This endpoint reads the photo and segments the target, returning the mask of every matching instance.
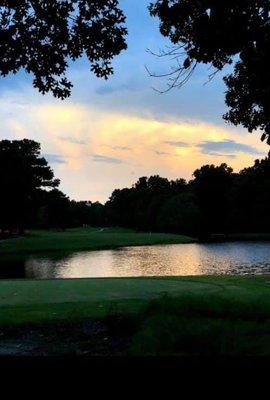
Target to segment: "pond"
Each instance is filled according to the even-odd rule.
[[[0,257],[0,279],[25,278],[41,279],[62,278],[108,277],[170,276],[228,274],[242,275],[247,274],[263,274],[270,273],[270,242],[234,242],[232,243],[191,244],[146,246],[121,248],[116,250],[107,250],[76,252],[70,254],[52,253],[31,255],[24,257]]]

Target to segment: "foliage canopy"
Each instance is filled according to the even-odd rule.
[[[10,73],[16,73],[22,68],[34,75],[33,85],[42,93],[52,92],[54,96],[63,99],[70,95],[72,84],[66,77],[66,73],[69,60],[75,60],[85,54],[91,65],[92,72],[98,77],[106,78],[114,72],[111,63],[112,58],[126,48],[125,37],[127,31],[124,25],[125,17],[118,5],[118,0],[15,0],[1,0],[0,5],[0,73],[3,77]]]
[[[150,14],[160,19],[160,30],[162,34],[170,39],[173,44],[173,49],[166,54],[176,57],[178,61],[177,66],[168,74],[170,77],[169,88],[179,86],[186,82],[198,63],[211,64],[215,71],[210,75],[210,79],[227,65],[233,64],[233,72],[224,78],[227,87],[226,98],[226,103],[229,109],[223,118],[236,125],[241,124],[251,132],[257,129],[263,131],[262,140],[266,140],[270,145],[270,61],[269,56],[270,40],[270,0],[158,0],[150,5]]]

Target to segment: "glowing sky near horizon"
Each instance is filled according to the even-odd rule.
[[[89,72],[89,65],[85,59],[80,60],[70,66],[69,75],[74,85],[71,98],[64,101],[53,99],[51,95],[42,96],[32,87],[31,78],[22,72],[15,76],[0,79],[0,138],[13,139],[30,138],[41,142],[42,151],[55,171],[55,175],[61,179],[61,189],[73,199],[106,201],[113,189],[131,186],[139,177],[157,174],[172,179],[182,177],[190,179],[194,170],[204,164],[219,164],[225,161],[237,171],[252,164],[255,158],[265,157],[269,147],[259,141],[260,135],[247,133],[244,129],[232,127],[223,121],[222,115],[226,110],[224,99],[225,88],[221,75],[205,86],[209,72],[208,67],[198,69],[188,84],[180,90],[175,90],[163,95],[157,94],[151,87],[164,87],[167,82],[150,79],[145,70],[145,65],[157,72],[165,72],[171,65],[166,61],[156,60],[146,49],[157,51],[168,44],[159,33],[157,21],[149,17],[147,10],[148,1],[121,0],[127,16],[128,36],[128,50],[114,59],[115,75],[105,82],[96,78]]]

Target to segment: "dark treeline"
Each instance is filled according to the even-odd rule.
[[[20,141],[0,140],[0,178],[2,183],[0,201],[0,227],[2,234],[21,233],[27,228],[64,228],[82,226],[117,226],[146,231],[172,232],[204,237],[212,233],[237,233],[270,232],[270,220],[268,209],[270,202],[270,155],[264,159],[255,161],[253,166],[236,173],[226,164],[202,166],[194,172],[193,179],[188,182],[184,179],[170,180],[158,176],[142,177],[130,188],[116,189],[104,205],[98,202],[82,201],[73,201],[58,189],[59,183],[47,162],[40,154],[40,145],[33,141],[24,139]]]
[[[103,214],[103,206],[98,203],[72,201],[63,193],[58,188],[60,181],[54,177],[53,171],[48,164],[44,157],[41,156],[40,144],[31,140],[24,139],[11,141],[7,140],[0,141],[0,177],[1,185],[0,208],[0,230],[2,235],[18,234],[24,232],[25,228],[61,228],[74,227],[84,225],[104,225]]]
[[[104,208],[112,224],[144,230],[189,234],[201,237],[206,237],[210,234],[217,233],[235,233],[270,232],[270,219],[267,211],[270,203],[270,155],[262,160],[256,160],[253,166],[236,173],[226,163],[218,166],[206,165],[196,170],[193,175],[193,179],[187,182],[183,179],[173,181],[157,176],[146,177],[141,178],[129,189],[115,190]]]

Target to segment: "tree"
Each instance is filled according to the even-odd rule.
[[[85,54],[91,65],[91,69],[97,77],[107,77],[114,72],[111,63],[112,58],[126,48],[125,36],[127,31],[124,25],[125,16],[118,6],[118,0],[26,0],[22,1],[4,0],[0,2],[0,73],[3,77],[10,73],[17,73],[22,67],[26,72],[34,75],[33,85],[42,93],[52,92],[54,96],[63,99],[70,95],[72,84],[66,77],[69,59],[75,60]]]
[[[0,208],[0,229],[17,230],[22,231],[31,218],[38,204],[37,199],[40,195],[40,191],[45,188],[56,188],[59,184],[59,180],[55,179],[52,169],[48,166],[47,162],[44,158],[40,156],[40,144],[31,140],[24,139],[11,141],[7,140],[0,141],[0,179],[1,185]]]
[[[163,232],[167,232],[181,234],[196,235],[200,234],[201,224],[201,215],[200,210],[192,193],[188,192],[179,194],[168,199],[163,205],[158,215],[157,220],[158,229]]]
[[[109,200],[106,204],[105,207],[108,219],[113,224],[125,227],[148,231],[154,231],[158,229],[157,224],[157,219],[160,209],[167,200],[168,198],[186,191],[186,181],[182,179],[171,181],[158,175],[147,177],[141,177],[131,188],[127,188],[114,190]]]
[[[68,197],[58,189],[54,188],[53,190],[47,191],[43,191],[42,196],[43,199],[41,207],[39,208],[37,221],[39,227],[46,228],[57,228],[64,229],[68,227],[72,226],[71,211],[71,203]]]
[[[226,100],[229,111],[224,115],[224,119],[236,125],[241,124],[251,132],[258,129],[262,131],[262,140],[268,139],[266,143],[270,144],[270,63],[269,55],[270,41],[270,0],[157,0],[149,6],[151,15],[160,18],[160,30],[162,34],[170,39],[173,44],[171,51],[161,53],[160,56],[169,55],[178,59],[177,66],[168,75],[170,80],[168,89],[183,85],[190,77],[198,63],[209,64],[213,65],[214,71],[209,78],[213,78],[216,72],[221,71],[226,65],[234,64],[234,71],[224,78],[227,87]]]
[[[269,232],[270,228],[270,218],[268,213],[270,198],[270,157],[269,155],[264,159],[255,161],[253,166],[242,170],[235,176],[234,183],[230,196],[230,203],[229,224],[232,231],[237,229],[238,232]]]
[[[75,202],[74,200],[70,202],[70,207],[71,213],[70,211],[71,222],[72,226],[83,226],[87,225],[92,226],[98,226],[96,227],[104,226],[106,222],[106,219],[104,211],[104,205],[98,202],[84,201]]]
[[[105,205],[106,213],[112,225],[124,227],[135,227],[136,216],[135,215],[134,208],[135,202],[133,194],[133,189],[126,188],[122,189],[115,189],[109,199]]]
[[[198,205],[202,213],[204,219],[202,229],[207,233],[211,233],[224,232],[226,229],[226,218],[228,213],[229,203],[229,196],[234,177],[232,168],[229,167],[224,163],[219,166],[209,165],[203,166],[195,171],[193,175],[195,179],[189,183],[197,200]]]
[[[89,211],[89,221],[88,223],[92,226],[96,226],[98,227],[106,225],[107,219],[106,221],[106,216],[104,211],[104,205],[97,201],[91,203],[90,208],[88,205]]]

